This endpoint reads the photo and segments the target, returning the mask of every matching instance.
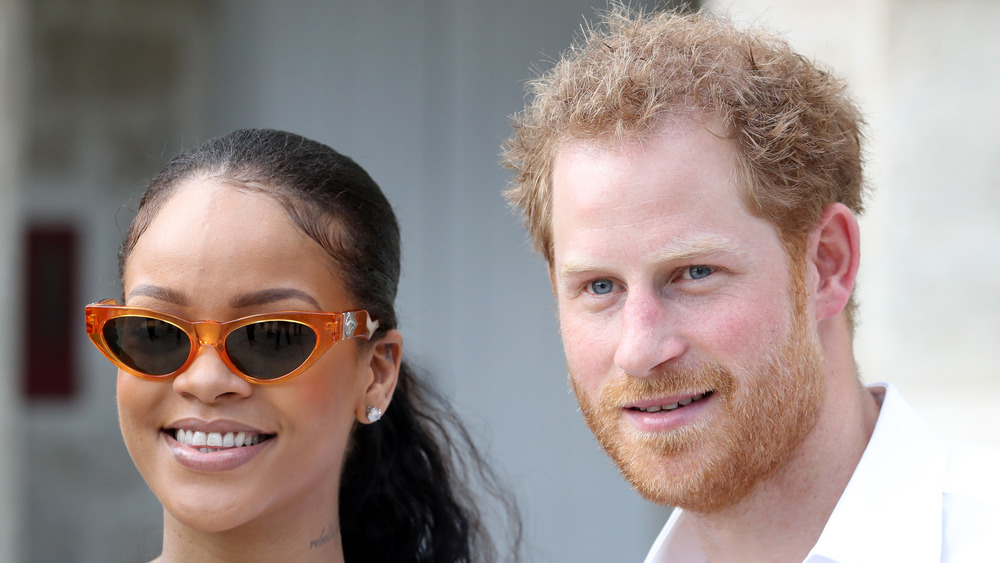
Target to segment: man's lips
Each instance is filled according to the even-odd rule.
[[[686,406],[690,404],[701,400],[712,395],[715,390],[708,390],[703,392],[683,394],[666,397],[647,399],[630,403],[624,406],[623,409],[647,413],[670,412]]]
[[[635,429],[641,432],[655,433],[670,432],[703,418],[714,403],[715,389],[707,391],[647,399],[631,402],[622,407],[620,411],[627,422]]]

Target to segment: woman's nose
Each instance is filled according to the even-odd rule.
[[[189,367],[175,377],[173,383],[174,391],[182,395],[194,397],[205,404],[212,404],[230,397],[235,398],[244,398],[250,396],[253,391],[253,385],[231,371],[223,361],[220,353],[214,346],[207,344],[201,344],[194,360]]]

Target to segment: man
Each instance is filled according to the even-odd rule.
[[[862,385],[853,359],[853,289],[861,253],[857,216],[863,208],[861,116],[841,82],[766,33],[739,30],[726,21],[707,15],[633,14],[617,7],[533,86],[533,100],[515,120],[515,134],[506,142],[506,163],[517,175],[507,197],[522,213],[537,250],[546,258],[554,290],[571,382],[589,427],[638,492],[654,502],[676,507],[646,561],[978,561],[999,556],[985,547],[1000,523],[1000,495],[994,475],[1000,456],[995,452],[947,444],[938,438],[889,384]]]

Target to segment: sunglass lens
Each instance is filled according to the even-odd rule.
[[[234,331],[226,338],[225,347],[228,357],[241,372],[259,379],[274,379],[292,372],[306,361],[316,347],[317,335],[310,326],[298,322],[286,321],[265,321],[244,326]]]
[[[109,320],[104,324],[103,331],[104,338],[110,349],[121,362],[133,369],[144,374],[157,376],[171,374],[183,365],[190,353],[190,341],[188,336],[182,329],[168,322],[146,317],[118,317]]]

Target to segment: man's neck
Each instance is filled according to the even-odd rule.
[[[828,390],[821,414],[815,426],[782,466],[735,506],[709,514],[687,513],[709,561],[801,561],[815,544],[849,481],[870,439],[878,416],[879,406],[875,399],[855,378],[839,384],[842,388]],[[836,381],[829,381],[827,385],[836,385]]]

